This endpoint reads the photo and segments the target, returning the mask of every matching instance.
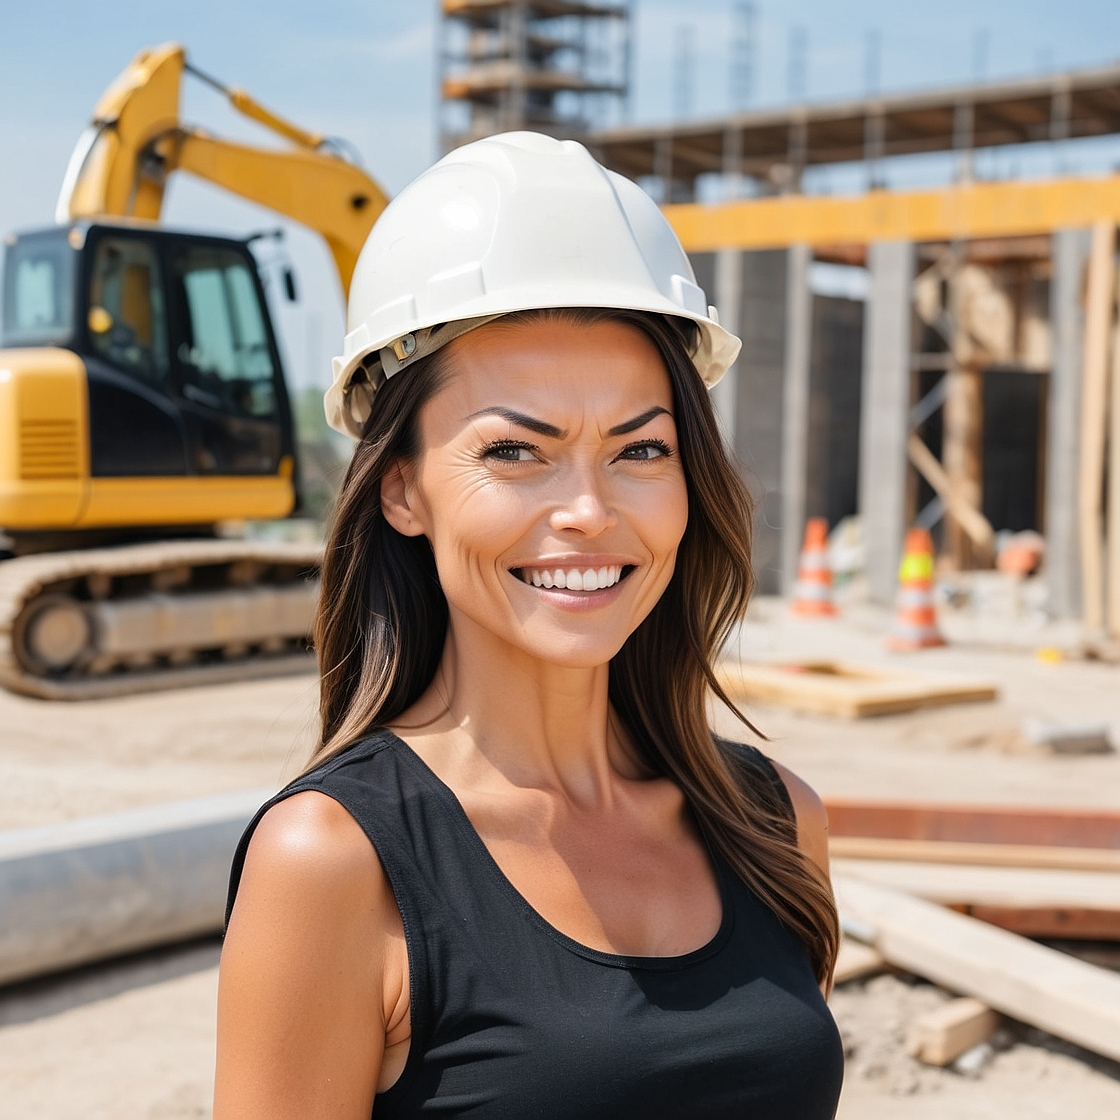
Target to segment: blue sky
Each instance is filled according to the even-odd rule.
[[[310,128],[345,137],[357,145],[366,166],[392,194],[422,170],[435,156],[435,97],[434,34],[437,0],[318,0],[313,4],[282,0],[117,1],[107,6],[76,0],[0,0],[0,233],[50,223],[66,160],[100,93],[139,48],[170,40],[183,41],[196,64]],[[876,30],[880,43],[880,89],[900,90],[1106,64],[1120,60],[1120,3],[1101,0],[945,0],[924,4],[894,0],[758,0],[756,105],[774,105],[787,99],[788,46],[793,28],[804,28],[807,42],[805,94],[812,101],[863,93],[867,34]],[[673,76],[678,27],[694,28],[693,116],[715,116],[728,108],[732,0],[636,0],[634,121],[666,121],[674,110]],[[301,304],[280,309],[281,329],[294,382],[324,381],[342,329],[341,298],[325,251],[313,235],[293,229],[287,247],[301,277]],[[243,232],[277,223],[265,213],[180,176],[168,194],[168,224]],[[222,134],[250,139],[259,134],[227,110],[219,97],[190,82],[184,100],[184,118]],[[1072,169],[1092,171],[1120,165],[1120,145],[1099,145],[1073,158]],[[1009,154],[989,163],[991,174],[1047,173],[1047,164]],[[941,173],[928,163],[908,173],[910,178]],[[818,183],[816,189],[845,189],[843,177]]]

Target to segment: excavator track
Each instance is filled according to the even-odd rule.
[[[322,547],[284,542],[208,539],[159,542],[23,556],[0,562],[0,685],[12,691],[48,700],[86,700],[193,685],[220,683],[310,671],[316,666],[308,643],[318,590]]]

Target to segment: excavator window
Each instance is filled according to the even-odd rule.
[[[234,250],[216,246],[180,246],[173,252],[175,278],[183,305],[183,336],[177,349],[185,397],[222,411],[266,420],[276,417],[278,408],[273,357],[257,284],[244,257]]]
[[[73,335],[74,265],[76,254],[67,242],[66,229],[22,236],[8,245],[5,255],[2,331],[0,341],[4,346],[32,346],[65,344]]]
[[[165,386],[169,369],[165,304],[156,255],[151,243],[134,237],[105,237],[98,242],[90,283],[90,336],[94,352],[116,366],[161,389]]]

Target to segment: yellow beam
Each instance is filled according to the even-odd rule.
[[[975,183],[919,192],[876,191],[853,197],[784,196],[711,205],[681,203],[663,208],[686,250],[697,253],[724,248],[763,249],[802,243],[821,245],[896,240],[930,241],[1041,234],[1064,228],[1089,227],[1105,218],[1120,224],[1120,174],[1103,178],[1072,178],[1030,182]]]

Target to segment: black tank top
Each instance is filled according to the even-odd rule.
[[[397,1083],[375,1099],[375,1120],[429,1116],[497,1120],[831,1120],[842,1082],[843,1058],[839,1035],[800,943],[716,854],[712,854],[724,911],[719,931],[707,945],[679,957],[627,957],[593,950],[560,933],[531,908],[496,864],[453,793],[400,738],[383,730],[295,781],[263,807],[242,838],[233,863],[228,910],[232,909],[249,839],[264,810],[284,798],[308,789],[325,793],[344,806],[368,836],[391,883],[404,925],[410,978],[411,1040],[407,1063]],[[744,776],[788,796],[771,763],[751,747],[738,747]]]

